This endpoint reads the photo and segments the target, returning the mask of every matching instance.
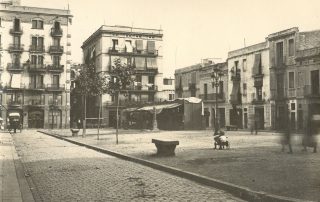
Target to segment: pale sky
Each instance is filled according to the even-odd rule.
[[[173,77],[174,69],[192,65],[200,62],[204,58],[219,58],[226,59],[228,51],[238,49],[244,47],[244,41],[247,46],[264,41],[268,34],[292,27],[299,27],[300,31],[307,31],[320,29],[320,0],[53,0],[21,0],[23,6],[29,6],[67,9],[68,3],[72,13],[74,16],[72,26],[72,61],[79,63],[82,61],[82,51],[80,47],[85,39],[86,39],[103,24],[110,25],[123,25],[146,28],[162,28],[164,33],[163,44],[163,56],[164,74]]]

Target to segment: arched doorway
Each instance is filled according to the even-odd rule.
[[[28,128],[43,128],[44,126],[44,111],[39,109],[37,110],[30,110],[28,113]]]

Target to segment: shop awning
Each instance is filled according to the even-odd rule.
[[[261,64],[261,54],[255,54],[254,64],[253,67],[252,71],[252,75],[256,75],[262,73],[260,72]]]
[[[136,50],[141,51],[143,50],[143,40],[136,40]]]
[[[186,101],[190,103],[198,103],[202,102],[202,100],[198,98],[194,97],[189,97],[187,98],[178,98],[175,100],[181,100]]]
[[[141,57],[135,57],[135,66],[137,70],[145,70],[145,58]]]
[[[175,108],[181,105],[182,104],[177,103],[174,103],[170,104],[158,105],[152,106],[148,106],[137,109],[137,111],[148,111],[152,113],[154,112],[154,106],[156,110],[156,112],[157,114],[161,113],[163,109],[170,109]]]
[[[20,114],[16,112],[12,112],[11,114],[10,112],[8,116],[11,117],[20,117]]]
[[[233,104],[238,105],[236,104],[241,104],[240,95],[240,83],[236,82],[233,83],[232,91],[230,95],[230,103]]]

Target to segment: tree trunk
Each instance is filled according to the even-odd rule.
[[[83,137],[86,135],[86,95],[84,95],[84,112],[83,127],[83,135],[82,133]]]
[[[118,144],[118,133],[119,119],[119,112],[118,114],[119,110],[119,92],[118,90],[117,96],[117,100],[116,115],[116,144]]]
[[[99,135],[100,129],[100,115],[101,111],[102,99],[102,95],[100,95],[99,105],[98,120],[98,129],[97,138],[99,141],[99,137],[100,133]]]

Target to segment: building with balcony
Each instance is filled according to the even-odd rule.
[[[163,82],[162,69],[162,41],[163,35],[161,29],[153,29],[137,28],[125,26],[109,26],[103,25],[83,42],[82,48],[83,50],[84,63],[94,63],[97,72],[109,72],[114,64],[115,58],[120,58],[123,63],[133,65],[135,69],[135,84],[123,92],[120,96],[120,103],[150,103],[157,102],[160,98],[158,92],[162,90],[161,83]],[[102,95],[102,109],[103,125],[108,126],[116,126],[116,108],[115,97],[108,95]],[[96,98],[90,98],[88,101],[88,117],[98,117],[98,108],[100,99]],[[127,107],[123,104],[121,104],[120,109]]]
[[[22,123],[24,128],[62,128],[69,127],[70,95],[70,63],[69,65],[70,57],[67,53],[70,48],[70,29],[72,17],[69,10],[67,10],[21,6],[19,0],[10,0],[0,2],[1,19],[0,34],[1,53],[0,56],[1,65],[0,79],[2,91],[0,102],[8,111],[2,110],[0,116],[6,121],[9,113],[16,112],[20,114]]]
[[[292,130],[302,131],[311,115],[316,114],[320,114],[319,77],[320,63],[320,30],[309,31],[301,33],[297,27],[285,30],[271,34],[267,38],[270,45],[270,62],[271,66],[270,70],[271,98],[271,102],[273,122],[272,125],[274,129],[281,129],[284,124],[290,124]]]
[[[229,94],[227,96],[230,104],[227,110],[227,125],[237,125],[238,128],[251,129],[256,125],[257,129],[269,129],[271,126],[270,107],[270,103],[269,99],[270,95],[269,61],[269,51],[268,42],[267,41],[256,44],[229,52],[227,61],[229,74],[228,87]]]
[[[205,124],[206,128],[215,128],[215,124],[217,124],[221,127],[225,127],[226,123],[226,109],[230,107],[228,107],[228,102],[226,96],[228,93],[228,73],[227,62],[222,62],[224,63],[208,64],[208,63],[203,65],[199,72],[199,93],[198,98],[202,99],[204,106],[204,112]],[[215,86],[213,82],[212,76],[214,69],[220,69],[223,74],[220,79],[218,88]]]

